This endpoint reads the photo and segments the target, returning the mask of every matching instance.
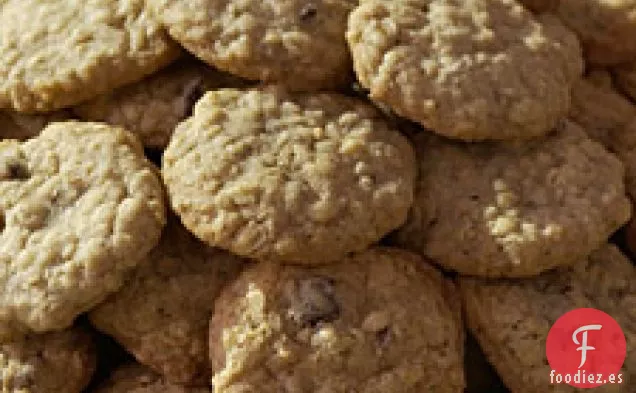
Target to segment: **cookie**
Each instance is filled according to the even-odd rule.
[[[288,93],[272,87],[247,90],[225,89],[207,93],[195,106],[193,115],[178,126],[164,154],[162,171],[173,209],[178,213],[187,228],[207,243],[250,258],[312,264],[337,260],[347,253],[362,250],[404,222],[412,200],[415,167],[414,152],[407,139],[383,119],[379,111],[362,101],[330,93]]]
[[[149,4],[159,20],[167,26],[169,33],[187,49],[201,59],[222,70],[245,78],[273,83],[283,83],[291,89],[305,91],[336,88],[346,85],[351,78],[351,60],[344,38],[347,16],[355,4],[356,0],[278,0],[270,3],[257,0],[192,0],[187,2],[179,0],[150,0]]]
[[[612,87],[609,87],[605,84],[599,84],[589,77],[575,83],[572,93],[572,105],[569,115],[570,119],[581,125],[591,138],[601,143],[620,158],[624,164],[626,172],[626,190],[632,197],[636,199],[636,106]]]
[[[405,225],[395,234],[393,242],[421,253],[448,269],[467,275],[520,277],[535,275],[547,269],[575,263],[601,245],[629,219],[631,209],[623,181],[624,169],[620,161],[599,144],[591,140],[580,127],[566,120],[561,126],[546,138],[529,141],[503,142],[485,142],[478,144],[468,144],[421,134],[414,139],[419,154],[420,176],[416,186],[415,201]]]
[[[164,29],[150,18],[142,0],[2,0],[0,6],[0,108],[11,108],[25,112],[48,111],[70,106],[127,83],[140,79],[173,60],[179,52],[178,47],[170,41]]]
[[[163,380],[161,376],[146,368],[138,364],[127,364],[115,370],[108,380],[89,393],[210,393],[210,389],[202,387],[189,387],[171,384]]]
[[[617,67],[613,70],[613,74],[615,78],[616,83],[622,92],[628,96],[633,100],[636,101],[636,63],[632,63],[624,66]]]
[[[334,264],[317,267],[298,267],[264,263],[257,264],[242,273],[238,280],[223,290],[216,303],[210,331],[210,350],[214,375],[212,383],[215,393],[238,392],[246,393],[311,392],[464,392],[463,358],[463,331],[454,311],[443,296],[442,276],[416,255],[396,249],[374,248],[362,253],[347,257]]]
[[[23,340],[14,342],[6,342],[0,345],[0,384],[2,392],[11,393],[81,393],[92,377],[96,364],[95,348],[90,334],[79,328],[72,328],[64,331],[29,336]]]
[[[56,121],[61,121],[70,119],[71,115],[65,111],[60,111],[44,114],[24,114],[12,111],[0,111],[0,139],[12,139],[23,140],[37,136],[49,123]]]
[[[492,140],[525,139],[547,134],[567,112],[569,105],[569,91],[571,84],[582,73],[582,59],[577,38],[553,17],[545,16],[537,19],[514,0],[408,0],[392,1],[370,0],[363,2],[349,17],[347,40],[352,52],[355,71],[361,84],[370,90],[370,99],[389,106],[398,114],[417,122],[441,135],[462,140]]]
[[[121,126],[135,133],[146,147],[164,149],[178,123],[190,115],[194,104],[207,90],[223,87],[241,87],[247,82],[215,70],[191,59],[177,62],[139,82],[125,86],[75,107],[74,112],[81,118],[88,121],[101,121],[109,124]]]
[[[142,363],[154,369],[171,383],[194,385],[208,385],[210,377],[208,350],[208,326],[214,300],[223,286],[237,275],[243,264],[243,260],[226,252],[205,246],[186,231],[176,218],[171,218],[158,246],[145,257],[133,276],[121,290],[90,312],[89,317],[93,325],[99,330],[113,337]]]
[[[621,326],[627,340],[628,355],[622,371],[624,381],[623,385],[608,385],[599,391],[631,393],[636,376],[636,271],[627,258],[613,245],[604,245],[590,256],[569,268],[552,271],[531,279],[517,280],[484,280],[465,278],[460,280],[468,327],[477,339],[488,358],[512,393],[577,392],[581,390],[565,385],[550,385],[550,368],[545,359],[545,343],[550,328],[561,315],[576,308],[587,307],[597,308],[613,316]]]
[[[559,17],[566,26],[577,34],[583,46],[586,59],[590,64],[611,65],[630,61],[636,59],[636,42],[633,38],[636,34],[636,0],[519,0],[524,4],[538,13],[548,12]]]
[[[69,121],[51,124],[37,137],[23,143],[13,140],[0,141],[0,260],[3,268],[0,274],[0,340],[28,330],[42,332],[67,328],[77,315],[90,309],[119,288],[128,274],[158,241],[165,219],[165,210],[162,186],[156,169],[144,158],[141,144],[128,131],[100,124]]]

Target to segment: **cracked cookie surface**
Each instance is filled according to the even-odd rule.
[[[408,140],[386,122],[379,111],[362,101],[330,93],[287,94],[279,88],[245,90],[225,89],[207,93],[195,106],[194,115],[180,124],[164,154],[162,172],[173,207],[187,228],[207,243],[246,257],[311,264],[335,261],[347,253],[363,249],[403,223],[412,201],[415,167],[414,152]]]
[[[393,237],[397,244],[419,252],[445,267],[469,275],[492,276],[531,276],[555,267],[574,263],[600,246],[630,218],[631,206],[625,193],[624,168],[620,160],[598,143],[590,139],[578,125],[566,120],[559,128],[545,138],[532,141],[498,142],[471,144],[447,140],[433,135],[420,134],[414,137],[420,165],[419,179],[416,185],[415,200],[407,222]]]
[[[97,360],[92,336],[81,328],[75,327],[64,331],[27,336],[24,340],[13,342],[6,342],[0,345],[0,384],[3,392],[12,393],[80,393],[89,382],[95,369]]]
[[[171,35],[186,48],[200,58],[224,71],[249,79],[275,83],[283,83],[292,89],[306,91],[342,87],[351,79],[351,60],[344,38],[347,16],[355,4],[355,0],[189,0],[150,0],[150,5],[158,17],[167,27]]]
[[[0,141],[0,261],[4,268],[0,274],[0,338],[31,330],[38,332],[62,329],[70,325],[77,315],[90,309],[120,287],[130,271],[157,242],[166,219],[163,192],[157,169],[144,158],[141,145],[133,135],[122,129],[94,123],[71,122],[51,123],[38,137],[22,143],[14,140]]]
[[[4,0],[0,4],[0,98],[0,108],[10,108],[27,112],[43,112],[70,106],[126,83],[140,79],[145,75],[155,71],[175,58],[179,51],[163,29],[150,18],[142,0]]]
[[[569,105],[569,89],[573,81],[581,75],[583,64],[578,41],[556,18],[547,15],[536,18],[514,0],[402,0],[396,1],[366,0],[350,14],[347,38],[352,53],[355,71],[361,84],[368,89],[372,100],[387,105],[397,113],[447,137],[468,140],[531,138],[547,134],[567,112]]]
[[[213,307],[213,301],[223,286],[236,277],[245,261],[224,251],[208,247],[193,237],[178,221],[177,217],[171,217],[158,246],[146,256],[124,287],[90,312],[89,317],[92,324],[99,330],[113,337],[142,363],[156,370],[170,383],[207,386],[210,376],[208,349],[208,326]]]
[[[622,385],[606,385],[598,390],[605,392],[628,392],[636,377],[636,350],[634,346],[636,339],[636,270],[629,260],[614,246],[606,244],[572,267],[545,273],[537,277],[521,280],[484,280],[465,278],[459,280],[468,327],[477,339],[486,355],[508,387],[514,393],[577,392],[581,390],[564,384],[556,385],[549,383],[550,368],[545,359],[545,342],[550,328],[558,318],[567,312],[577,308],[590,307],[600,309],[615,318],[623,330],[627,341],[628,354],[622,370],[624,381]]]
[[[315,267],[295,267],[262,262],[243,272],[235,282],[223,290],[216,303],[210,331],[210,350],[214,374],[213,383],[215,393],[344,392],[355,391],[360,393],[399,392],[464,392],[463,358],[463,334],[458,310],[452,309],[453,299],[446,299],[442,275],[414,254],[391,248],[373,248],[330,265]]]

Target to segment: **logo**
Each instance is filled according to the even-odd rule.
[[[602,311],[591,308],[581,308],[569,312],[560,317],[550,329],[546,342],[546,356],[552,370],[549,375],[550,383],[555,384],[564,383],[577,388],[591,388],[609,384],[622,383],[623,377],[621,371],[627,352],[625,336],[618,323],[609,315]]]

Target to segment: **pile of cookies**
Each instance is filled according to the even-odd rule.
[[[198,393],[493,392],[499,382],[511,393],[575,392],[570,385],[551,385],[544,344],[550,327],[564,312],[583,307],[599,308],[619,321],[629,346],[621,385],[607,385],[599,391],[635,392],[636,380],[636,271],[627,251],[636,244],[631,198],[636,198],[636,0],[67,0],[0,0],[0,382],[4,393]],[[488,379],[492,368],[501,380]]]

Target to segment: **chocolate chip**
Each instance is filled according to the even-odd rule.
[[[8,164],[7,168],[8,174],[10,180],[27,180],[30,175],[26,164],[20,161],[15,161]]]
[[[289,315],[294,322],[302,326],[309,326],[314,327],[322,323],[330,322],[338,318],[340,312],[340,308],[336,300],[335,295],[334,283],[332,279],[325,277],[318,276],[293,282],[287,295],[290,303]]]
[[[311,4],[307,4],[301,9],[300,14],[300,19],[303,21],[308,21],[316,17],[318,11],[315,6],[315,5]]]
[[[391,332],[388,326],[382,329],[376,333],[376,338],[379,344],[379,345],[383,347],[388,345],[390,343],[391,337]]]

